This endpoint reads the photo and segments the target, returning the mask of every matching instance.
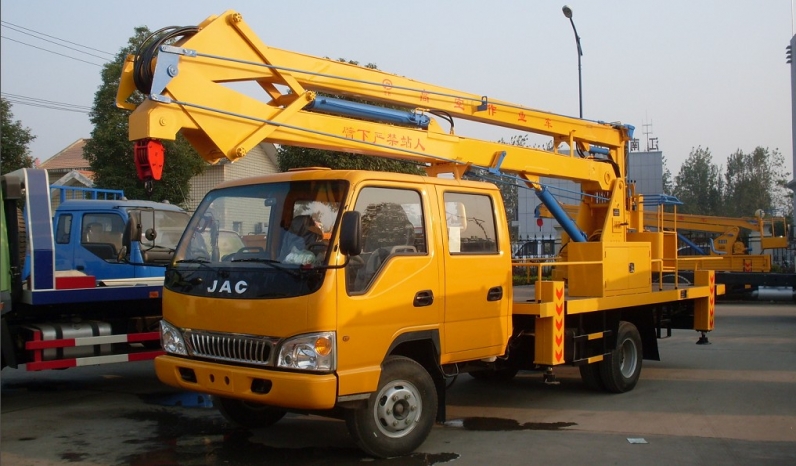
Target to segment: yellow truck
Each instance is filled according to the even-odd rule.
[[[711,271],[698,271],[693,285],[671,284],[652,286],[652,275],[664,273],[665,250],[676,249],[676,238],[665,232],[644,232],[642,198],[627,194],[625,155],[633,127],[572,118],[416,81],[398,75],[269,47],[254,35],[240,14],[229,10],[194,27],[174,29],[151,39],[124,63],[116,105],[132,110],[129,129],[139,172],[148,184],[159,178],[165,155],[158,140],[174,138],[180,131],[206,161],[237,160],[262,141],[413,161],[425,169],[429,176],[312,168],[224,183],[208,193],[196,211],[167,270],[163,299],[162,342],[166,355],[156,358],[156,375],[168,385],[213,395],[221,412],[232,421],[250,427],[273,425],[289,411],[345,418],[350,433],[364,451],[380,458],[410,453],[423,443],[435,421],[445,421],[445,380],[464,372],[479,378],[511,378],[520,370],[537,370],[553,381],[555,366],[578,365],[585,383],[608,392],[626,392],[638,383],[643,359],[659,359],[656,334],[663,319],[704,334],[714,328],[714,296],[723,292]],[[551,176],[577,181],[585,193],[600,194],[610,204],[587,223],[567,223],[573,237],[568,261],[554,264],[568,270],[568,281],[537,281],[534,287],[513,287],[509,227],[499,190],[494,184],[461,179],[470,167],[513,176],[544,198],[550,197],[538,177]],[[549,151],[462,137],[452,130],[456,118],[548,136],[554,143]],[[222,255],[215,241],[220,230],[262,231],[264,243]],[[138,90],[146,97],[138,105],[130,97]],[[572,156],[558,150],[559,146],[573,147]],[[437,119],[450,122],[444,130]]]

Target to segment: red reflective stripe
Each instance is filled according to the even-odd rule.
[[[33,341],[26,342],[25,347],[28,350],[35,350],[56,348],[63,347],[76,347],[76,339],[46,340],[40,340],[40,332],[34,332],[34,337]],[[147,341],[154,341],[159,340],[160,336],[159,332],[145,332],[147,333],[126,334],[126,341],[131,343]],[[95,344],[89,343],[82,344],[81,346],[92,346]],[[83,337],[82,340],[87,340],[94,337]],[[97,342],[96,345],[107,344],[103,342]]]
[[[36,371],[54,369],[61,369],[78,367],[78,362],[88,360],[94,358],[91,357],[87,358],[82,358],[36,362],[31,362],[26,364],[26,371]],[[111,363],[128,362],[151,360],[166,353],[162,350],[156,351],[142,352],[127,354],[126,360],[115,360],[97,364],[98,365]]]
[[[160,336],[160,332],[149,332],[145,333],[127,334],[127,341],[132,343],[137,342],[159,340]]]
[[[75,347],[75,339],[64,339],[62,340],[37,340],[26,342],[25,347],[28,350],[36,350],[52,348],[67,347]]]
[[[77,359],[69,359],[67,360],[60,360],[37,362],[31,362],[26,364],[26,371],[33,371],[53,369],[60,369],[76,367],[77,365]]]
[[[42,353],[39,349],[38,351],[33,351],[33,356],[32,358],[34,363],[42,361]],[[33,329],[32,334],[33,341],[41,341],[41,331]]]
[[[128,361],[130,362],[146,360],[150,360],[162,355],[166,353],[163,351],[153,351],[149,352],[133,353],[128,355]]]

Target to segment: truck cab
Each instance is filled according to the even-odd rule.
[[[65,200],[57,209],[53,218],[53,228],[55,259],[55,270],[59,272],[73,271],[103,280],[135,279],[163,276],[163,266],[169,262],[178,241],[189,219],[189,215],[178,207],[170,204],[136,200]],[[22,277],[30,276],[31,271],[31,251],[27,250]]]
[[[111,200],[67,200],[56,209],[53,222],[57,271],[75,270],[101,279],[128,279],[163,276],[163,265],[168,262],[189,219],[188,214],[178,207],[169,204],[146,201]]]

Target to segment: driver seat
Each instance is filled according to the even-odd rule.
[[[322,231],[317,225],[310,215],[297,215],[292,219],[288,228],[283,234],[282,245],[280,249],[279,260],[284,260],[294,247],[299,251],[303,251],[310,245],[321,240],[323,235]]]

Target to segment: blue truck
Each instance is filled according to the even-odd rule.
[[[28,370],[61,369],[80,366],[151,359],[161,354],[157,324],[160,318],[163,276],[190,215],[178,207],[167,203],[125,199],[121,191],[89,189],[80,191],[77,200],[73,189],[50,186],[46,170],[22,169],[0,176],[0,207],[0,295],[2,367],[24,367]]]

